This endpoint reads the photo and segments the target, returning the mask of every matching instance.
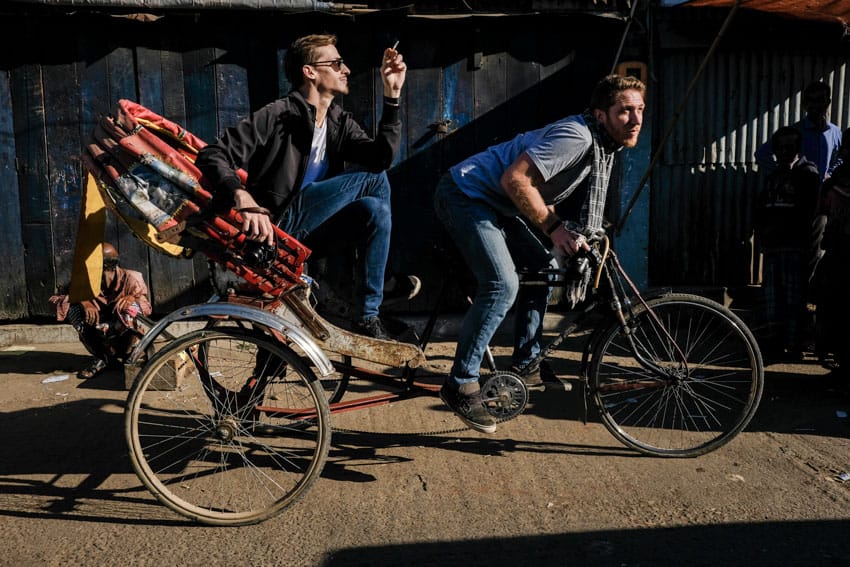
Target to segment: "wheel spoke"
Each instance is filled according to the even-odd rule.
[[[330,432],[328,407],[322,387],[302,358],[288,347],[268,337],[244,329],[219,327],[186,334],[161,350],[142,369],[130,395],[125,420],[133,465],[142,482],[168,507],[194,520],[216,525],[241,525],[259,522],[277,514],[299,499],[321,472],[328,451]]]
[[[619,325],[611,327],[598,343],[592,358],[591,372],[597,405],[603,422],[615,436],[627,445],[648,454],[667,456],[694,456],[716,449],[729,441],[743,429],[753,416],[761,395],[763,380],[763,369],[755,339],[743,323],[725,307],[704,298],[673,293],[649,302],[654,316],[644,308],[638,309],[629,324],[630,337]],[[634,359],[636,350],[646,363]]]

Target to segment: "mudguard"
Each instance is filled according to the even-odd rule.
[[[271,312],[247,305],[235,303],[204,303],[206,304],[192,305],[178,309],[163,318],[150,329],[136,346],[127,363],[137,365],[141,356],[154,341],[171,325],[177,322],[206,321],[223,318],[249,322],[281,334],[295,343],[311,361],[323,378],[333,373],[333,367],[329,359],[319,346],[309,335],[307,331]]]

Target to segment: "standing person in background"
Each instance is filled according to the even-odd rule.
[[[67,295],[54,295],[48,300],[55,306],[57,321],[68,321],[77,332],[80,340],[93,357],[89,365],[76,375],[81,379],[90,379],[100,374],[111,365],[124,361],[140,338],[141,334],[135,318],[140,314],[150,315],[151,307],[148,297],[148,289],[140,272],[120,267],[118,251],[109,243],[102,243],[103,264],[100,293],[94,299],[71,304]]]
[[[352,116],[333,101],[336,96],[349,94],[348,78],[351,72],[336,48],[336,35],[307,35],[295,40],[285,54],[285,72],[293,88],[287,96],[263,107],[225,132],[223,136],[200,151],[195,163],[216,195],[231,200],[244,219],[243,229],[251,240],[274,245],[273,223],[309,247],[317,259],[352,246],[356,251],[353,331],[378,339],[390,338],[378,316],[381,303],[392,298],[384,294],[385,274],[391,235],[390,185],[385,172],[392,164],[400,145],[401,126],[399,101],[407,70],[401,54],[392,47],[383,51],[380,72],[383,84],[383,108],[376,138],[370,138]],[[421,284],[416,276],[391,277],[393,298],[413,298]],[[243,168],[249,173],[244,187],[235,170]],[[357,164],[365,170],[344,170],[347,163]]]
[[[847,294],[850,289],[850,147],[844,145],[841,152],[841,163],[822,186],[819,212],[827,219],[822,244],[824,254],[818,266],[814,282],[814,296],[817,303],[817,350],[822,359],[831,358],[830,364],[836,376],[845,380],[850,379],[850,332],[847,327],[850,316],[850,303],[847,299]],[[846,129],[844,135],[850,136],[850,129]]]
[[[842,143],[842,133],[839,127],[828,120],[828,109],[831,103],[831,91],[828,85],[819,80],[806,86],[802,93],[802,104],[805,110],[805,117],[792,125],[802,134],[801,154],[816,166],[822,180],[828,177],[833,169],[838,165],[840,148]],[[754,156],[758,164],[769,175],[780,166],[773,153],[770,140],[761,145],[756,151]]]
[[[831,103],[831,88],[821,81],[814,81],[806,86],[802,93],[802,105],[805,111],[804,118],[791,125],[801,133],[801,155],[816,166],[821,182],[829,177],[840,162],[840,152],[842,141],[842,133],[839,127],[828,119],[828,110]],[[814,214],[809,232],[805,272],[806,279],[810,282],[816,271],[818,263],[823,254],[821,242],[826,221],[824,215]],[[772,151],[770,140],[756,150],[755,159],[766,174],[771,175],[778,167],[778,162]],[[814,324],[811,317],[807,317],[806,327],[811,328]],[[809,296],[808,300],[813,301]]]
[[[800,359],[804,348],[803,343],[807,317],[806,302],[809,279],[808,264],[811,228],[817,207],[820,180],[816,166],[802,155],[802,136],[798,129],[787,126],[778,129],[771,138],[772,153],[776,157],[777,167],[767,178],[765,186],[759,195],[754,223],[763,254],[763,273],[762,284],[765,294],[765,315],[767,322],[778,328],[778,343],[773,349],[787,357]]]
[[[550,288],[545,286],[519,290],[516,265],[535,270],[556,265],[550,248],[569,257],[588,247],[587,238],[601,231],[607,190],[615,156],[624,147],[635,147],[643,120],[645,85],[635,78],[608,75],[595,86],[588,110],[562,119],[537,130],[526,132],[469,158],[451,168],[439,181],[434,198],[435,210],[478,282],[474,300],[464,319],[451,371],[441,388],[440,396],[465,424],[483,433],[493,433],[497,424],[484,405],[478,381],[482,359],[492,337],[516,299],[513,364],[522,374],[527,384],[539,381],[541,373],[525,368],[538,352]],[[571,293],[573,303],[582,299],[585,288],[580,286]],[[562,220],[555,211],[555,204],[570,216]]]

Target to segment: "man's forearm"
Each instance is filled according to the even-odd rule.
[[[538,190],[531,186],[522,186],[518,184],[513,186],[507,192],[509,196],[519,210],[522,215],[548,234],[555,223],[560,222],[553,209],[545,204]]]
[[[538,188],[544,181],[537,168],[524,153],[506,171],[501,180],[502,186],[508,196],[523,216],[536,225],[548,235],[559,220],[552,207],[547,206]]]

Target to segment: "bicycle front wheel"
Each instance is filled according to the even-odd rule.
[[[215,328],[189,332],[161,350],[142,368],[130,392],[125,415],[125,432],[134,469],[147,488],[167,507],[191,519],[213,525],[248,525],[273,517],[298,500],[321,473],[329,449],[330,419],[325,393],[315,375],[294,350],[265,335],[238,328]]]
[[[670,294],[647,301],[648,309],[641,304],[625,326],[615,324],[603,332],[592,353],[590,381],[594,400],[604,425],[622,443],[644,454],[667,457],[694,457],[714,450],[727,443],[746,427],[756,411],[763,389],[763,365],[760,352],[752,333],[738,317],[722,305],[703,297],[686,294]]]

